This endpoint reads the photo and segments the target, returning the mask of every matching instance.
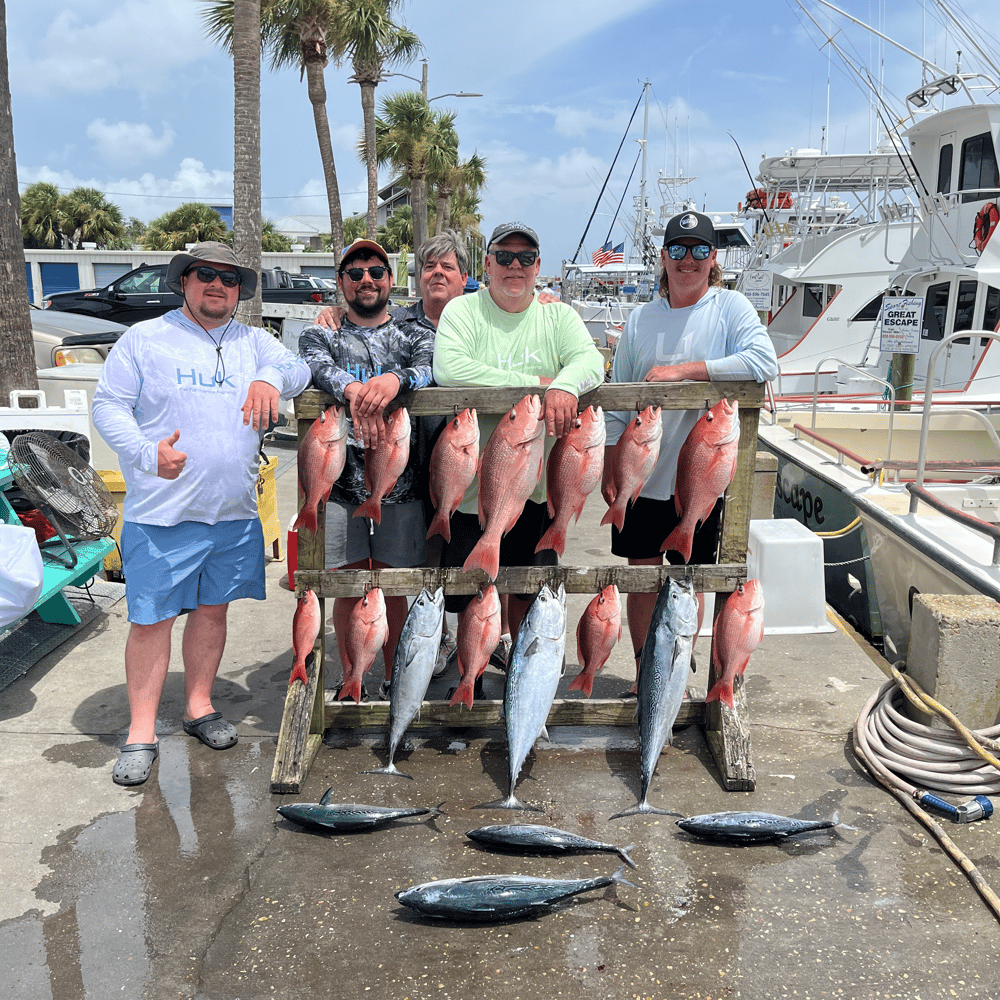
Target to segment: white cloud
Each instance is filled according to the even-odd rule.
[[[172,146],[176,133],[168,124],[163,123],[163,132],[157,138],[148,124],[134,124],[122,121],[112,125],[100,117],[91,122],[87,128],[87,136],[93,140],[96,151],[108,162],[127,164],[159,157]]]

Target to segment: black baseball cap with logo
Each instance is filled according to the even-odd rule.
[[[695,238],[711,247],[717,247],[717,238],[715,229],[711,219],[707,216],[698,212],[688,211],[672,217],[667,224],[662,245],[666,247],[680,238]]]

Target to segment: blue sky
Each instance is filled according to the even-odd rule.
[[[838,56],[820,50],[821,33],[793,0],[718,0],[713,4],[651,0],[517,0],[479,5],[442,0],[409,0],[401,16],[423,41],[429,68],[429,96],[456,91],[480,92],[483,98],[438,100],[435,106],[455,109],[463,157],[477,151],[487,159],[489,182],[482,199],[484,230],[516,218],[536,227],[542,240],[543,274],[573,257],[644,83],[651,81],[646,195],[653,214],[659,213],[658,174],[698,177],[682,194],[711,211],[734,209],[750,185],[731,132],[755,174],[761,156],[820,145],[827,121],[829,152],[863,152],[874,146],[875,130],[867,96]],[[129,215],[148,220],[186,201],[232,199],[232,63],[203,33],[198,0],[7,0],[8,47],[18,174],[23,186],[42,179],[65,189],[81,184],[99,187]],[[310,104],[297,71],[274,72],[262,70],[262,172],[264,217],[324,213],[325,197]],[[844,0],[838,6],[951,72],[959,46],[933,0]],[[831,26],[852,60],[881,81],[886,102],[897,112],[920,81],[920,65],[812,0],[805,4],[821,24]],[[361,125],[360,90],[348,81],[350,69],[327,68],[328,110],[345,214],[365,209],[365,172],[354,151]],[[641,105],[578,259],[583,261],[607,236],[643,136]],[[951,6],[960,17],[992,26],[995,0],[968,0]],[[631,229],[632,195],[638,193],[638,168],[611,237],[620,243]],[[381,84],[375,96],[418,85],[397,76]],[[995,54],[1000,45],[979,27],[978,32]],[[419,61],[399,71],[420,77]]]

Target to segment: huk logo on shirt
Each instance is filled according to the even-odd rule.
[[[527,368],[532,365],[542,365],[542,359],[538,351],[530,351],[526,346],[521,357],[515,357],[511,354],[505,358],[499,354],[497,356],[497,367],[501,370],[509,370]]]
[[[236,385],[232,380],[232,376],[227,376],[220,382],[216,382],[215,372],[208,372],[207,368],[204,372],[199,372],[193,368],[186,372],[177,367],[176,371],[177,383],[181,388],[218,388],[225,385],[236,390]]]

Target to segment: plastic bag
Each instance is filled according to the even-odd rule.
[[[33,529],[17,525],[0,524],[0,629],[5,628],[31,611],[40,597],[43,587],[44,571],[40,553]]]

